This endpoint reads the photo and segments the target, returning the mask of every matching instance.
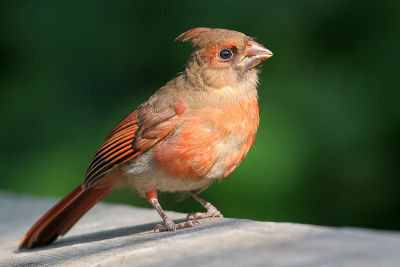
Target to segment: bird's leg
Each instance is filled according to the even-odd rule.
[[[157,190],[151,190],[153,191],[146,192],[146,198],[152,205],[157,211],[164,222],[164,225],[160,224],[157,224],[154,229],[154,231],[159,230],[160,232],[165,231],[175,231],[180,229],[189,228],[194,226],[198,224],[198,222],[196,221],[186,221],[181,223],[175,224],[173,220],[168,217],[162,208],[158,201],[157,194]]]
[[[195,219],[199,219],[213,217],[218,217],[223,218],[223,216],[219,210],[209,202],[208,202],[202,198],[196,193],[193,191],[188,191],[189,194],[196,200],[205,208],[206,208],[207,212],[203,213],[199,212],[193,212],[188,214],[187,217],[188,218],[192,217]]]

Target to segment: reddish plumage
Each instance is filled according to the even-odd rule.
[[[172,136],[153,149],[153,158],[157,167],[170,176],[177,179],[200,179],[208,173],[216,159],[215,151],[214,147],[217,145],[218,139],[215,133],[208,132],[205,123],[201,120],[200,116],[190,116],[189,118],[185,118],[179,135]]]
[[[110,193],[113,189],[112,187],[94,188],[84,191],[81,186],[79,186],[59,202],[36,222],[20,242],[19,249],[26,248],[32,248],[42,246],[52,242],[54,240],[59,236],[64,234],[92,207]]]
[[[65,234],[90,208],[117,187],[132,186],[155,207],[166,224],[155,226],[160,231],[173,230],[194,226],[194,221],[176,224],[168,218],[158,202],[157,191],[187,191],[207,209],[207,213],[191,213],[196,218],[223,216],[217,209],[197,195],[194,191],[206,188],[215,181],[227,177],[241,162],[253,144],[259,121],[256,85],[258,80],[256,67],[272,55],[271,52],[242,33],[223,29],[197,28],[181,34],[176,40],[189,41],[197,48],[190,57],[184,71],[161,88],[145,102],[113,128],[94,156],[88,168],[83,185],[78,187],[46,213],[28,232],[21,242],[19,248],[31,248],[51,243],[57,236]]]

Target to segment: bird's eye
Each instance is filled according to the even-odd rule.
[[[227,60],[231,58],[233,55],[232,51],[228,49],[222,49],[219,53],[219,57],[223,60]]]

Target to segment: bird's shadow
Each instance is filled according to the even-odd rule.
[[[26,250],[27,249],[13,251],[16,253],[30,253],[41,251],[47,251],[58,248],[72,246],[78,244],[82,244],[111,239],[138,234],[149,232],[150,236],[144,240],[134,240],[139,243],[146,240],[153,239],[165,238],[165,236],[171,234],[176,235],[182,233],[182,230],[174,232],[167,232],[157,233],[157,235],[152,235],[152,232],[156,224],[161,222],[155,222],[151,223],[128,227],[124,227],[90,233],[86,234],[78,235],[60,239],[51,244],[47,246]],[[195,227],[191,228],[190,227],[190,231],[198,231],[204,228],[205,225],[201,226],[201,224]],[[187,219],[180,219],[174,221],[177,223],[183,222]],[[219,222],[216,224],[219,225],[227,222],[223,220]],[[207,228],[215,226],[208,225]],[[189,230],[188,228],[183,230]]]
[[[147,232],[152,230],[157,223],[147,223],[149,224],[135,225],[137,226],[124,227],[107,230],[100,231],[86,234],[73,236],[61,239],[56,241],[51,247],[56,248],[78,244],[82,244],[105,240],[137,234]]]

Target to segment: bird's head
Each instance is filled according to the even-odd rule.
[[[273,55],[271,51],[244,34],[236,31],[216,28],[194,28],[183,33],[175,39],[185,42],[189,41],[197,48],[192,54],[187,63],[186,72],[192,72],[192,74],[203,79],[206,86],[219,87],[230,85],[235,82],[239,82],[244,79],[257,76],[257,72],[256,67]]]

